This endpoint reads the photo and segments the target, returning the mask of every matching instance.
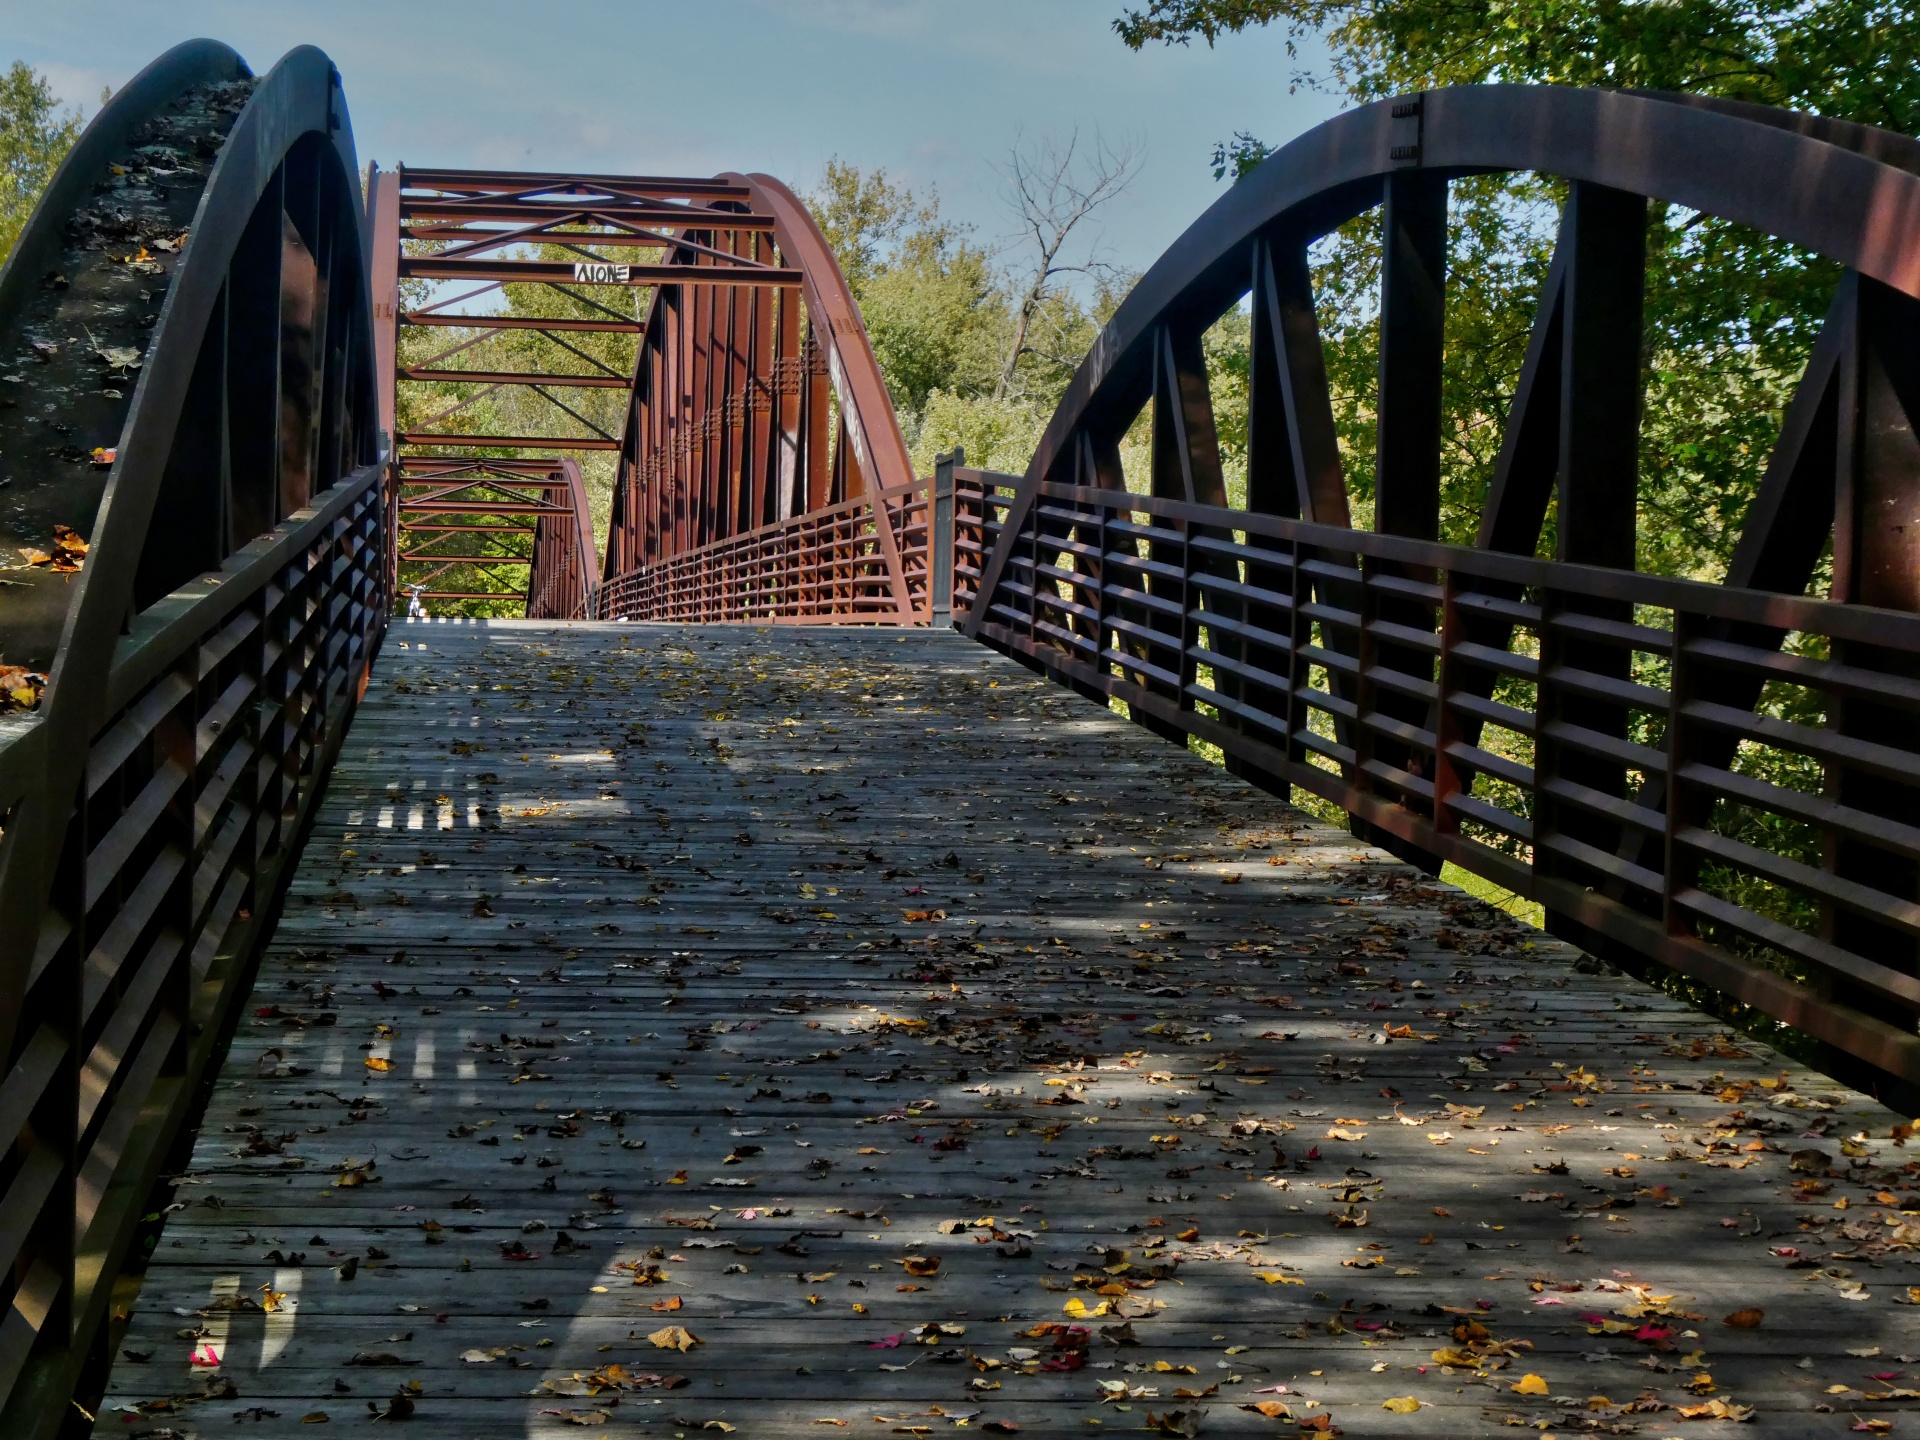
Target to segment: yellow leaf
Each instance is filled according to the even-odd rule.
[[[1548,1384],[1540,1375],[1528,1373],[1512,1385],[1511,1390],[1516,1393],[1531,1395],[1547,1395],[1551,1392]]]
[[[1286,1283],[1305,1285],[1303,1279],[1277,1271],[1256,1271],[1256,1276],[1269,1284]]]
[[[1422,1402],[1411,1396],[1389,1398],[1383,1402],[1381,1407],[1395,1413],[1406,1414],[1417,1412],[1421,1407]]]
[[[1103,1299],[1097,1306],[1089,1308],[1080,1297],[1076,1296],[1067,1301],[1063,1307],[1064,1312],[1077,1319],[1085,1319],[1103,1316],[1109,1313],[1110,1303]]]
[[[683,1327],[675,1325],[664,1327],[646,1336],[655,1347],[675,1350],[684,1354],[702,1341]]]
[[[393,1067],[392,1061],[388,1058],[376,1056],[367,1056],[364,1061],[365,1066],[371,1070],[379,1072],[390,1071]]]

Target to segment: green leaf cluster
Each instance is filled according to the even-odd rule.
[[[15,60],[0,79],[0,262],[7,257],[45,188],[80,134],[84,117],[79,109],[61,111],[48,81],[24,61]]]

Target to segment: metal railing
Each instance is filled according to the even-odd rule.
[[[271,932],[310,817],[366,681],[387,614],[380,466],[368,466],[232,556],[222,568],[142,611],[116,648],[107,685],[107,718],[90,739],[82,789],[53,874],[54,900],[37,934],[13,935],[7,944],[29,946],[13,1065],[0,1089],[0,1134],[15,1157],[0,1198],[0,1259],[17,1281],[0,1334],[0,1393],[11,1416],[62,1408],[85,1349],[64,1342],[95,1335],[161,1164],[195,1104],[198,1082],[224,1044],[232,1009],[244,995],[252,960]],[[0,815],[12,817],[46,780],[48,748],[74,742],[39,725],[0,739]]]
[[[30,224],[71,247],[61,264],[79,273],[99,252],[73,248],[72,208],[88,202],[156,116],[191,126],[219,152],[197,201],[189,241],[153,264],[169,281],[129,399],[117,438],[102,485],[88,491],[67,471],[19,465],[21,487],[86,538],[67,572],[0,589],[0,644],[17,662],[44,654],[44,684],[0,715],[0,1312],[0,1436],[37,1440],[59,1433],[106,1371],[116,1331],[109,1307],[174,1148],[191,1122],[273,924],[319,795],[367,678],[391,600],[380,447],[374,422],[359,186],[337,73],[323,53],[302,46],[257,80],[228,47],[197,40],[165,54],[102,108]],[[45,294],[38,261],[0,270],[0,314],[18,334],[21,292]],[[115,323],[111,306],[89,309],[95,324]],[[42,380],[41,399],[69,393]]]
[[[982,566],[981,500],[983,471],[965,469],[944,456],[933,478],[852,499],[685,552],[606,582],[593,595],[595,618],[646,621],[877,624],[947,623],[968,609]],[[879,531],[883,516],[900,566],[896,573]]]
[[[1161,734],[1215,744],[1234,768],[1275,787],[1299,786],[1399,840],[1535,900],[1599,938],[1674,968],[1906,1082],[1920,1081],[1920,986],[1912,964],[1920,938],[1920,827],[1896,805],[1920,766],[1920,615],[1442,545],[1116,491],[1044,483],[1007,543],[1000,581],[976,620],[980,637],[1091,695],[1120,701]],[[989,489],[986,541],[998,544],[1010,498]]]

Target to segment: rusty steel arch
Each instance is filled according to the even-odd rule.
[[[258,79],[226,45],[196,40],[164,54],[102,107],[48,188],[0,278],[0,352],[43,358],[48,375],[92,345],[98,391],[41,382],[66,431],[92,442],[92,456],[34,476],[30,511],[68,532],[43,577],[0,589],[0,654],[38,661],[44,687],[23,686],[0,719],[0,1097],[0,1433],[50,1437],[66,1423],[68,1400],[111,1352],[109,1302],[159,1178],[272,924],[321,786],[367,678],[387,607],[374,370],[360,186],[339,75],[322,51],[301,46]]]
[[[747,254],[798,273],[797,288],[747,291],[707,278],[660,287],[653,298],[621,453],[599,613],[633,618],[804,619],[913,623],[925,562],[909,567],[905,509],[915,495],[911,461],[856,303],[824,237],[806,207],[784,184],[765,174],[726,174],[718,179],[738,187],[740,211],[766,218],[764,231],[683,230],[683,240]]]
[[[991,549],[966,629],[1180,741],[1196,736],[1221,747],[1232,767],[1283,794],[1295,785],[1347,809],[1358,831],[1433,869],[1450,860],[1544,904],[1551,928],[1624,963],[1669,965],[1820,1039],[1840,1069],[1869,1084],[1920,1085],[1920,834],[1907,823],[1920,792],[1920,142],[1867,127],[1696,96],[1492,85],[1406,95],[1345,113],[1282,148],[1221,197],[1142,277],[1081,365],[1025,473],[989,500]],[[1648,202],[1676,203],[1801,246],[1844,269],[1722,586],[1634,574]],[[1556,177],[1567,186],[1557,245],[1525,352],[1475,546],[1438,544],[1447,289],[1447,191],[1452,178],[1514,170]],[[1375,206],[1383,212],[1374,531],[1353,529],[1306,256],[1310,242]],[[1252,316],[1247,508],[1228,505],[1200,336],[1243,300]],[[1119,443],[1143,409],[1152,415],[1150,494],[1126,492]],[[1791,755],[1821,771],[1821,794],[1807,794],[1752,766],[1754,747]],[[1535,557],[1549,505],[1556,506],[1557,557]],[[1827,548],[1835,555],[1829,596],[1806,595]],[[1790,838],[1772,846],[1736,821],[1757,815]],[[1768,683],[1795,685],[1803,709],[1783,713]]]
[[[456,387],[455,403],[405,425],[385,409],[396,443],[392,514],[399,540],[395,596],[463,566],[525,570],[527,614],[734,619],[769,606],[787,618],[910,621],[924,618],[926,498],[915,490],[909,457],[854,300],[806,206],[772,176],[725,173],[712,179],[402,168],[372,180],[375,312],[398,330],[453,327],[448,346],[411,364],[388,339],[394,385]],[[590,601],[569,581],[559,602],[552,575],[591,575],[596,562],[584,506],[568,482],[603,455],[615,459],[606,554]],[[475,347],[506,334],[539,338],[538,368],[474,365]],[[537,423],[486,422],[483,402],[508,389],[541,398]],[[580,348],[583,334],[636,336],[635,363],[624,372]],[[469,307],[513,285],[542,288],[558,310],[528,310],[524,297],[504,310]],[[621,391],[622,420],[584,413],[577,397],[595,391]],[[772,541],[782,564],[742,566],[740,550]],[[478,287],[402,300],[406,280]],[[506,592],[427,590],[427,600],[486,600]],[[511,540],[537,516],[530,544]],[[644,313],[626,298],[644,291]]]

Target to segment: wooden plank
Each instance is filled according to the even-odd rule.
[[[1207,1435],[1290,1431],[1238,1406],[1276,1398],[1362,1437],[1628,1424],[1666,1435],[1712,1398],[1756,1408],[1746,1435],[1797,1435],[1897,1409],[1920,1338],[1908,1290],[1920,1202],[1893,1116],[1863,1097],[1324,826],[952,633],[485,622],[396,625],[335,777],[146,1277],[96,1433],[363,1419],[409,1383],[418,1435],[684,1433],[718,1420],[756,1437],[884,1427],[889,1435],[1004,1420],[1038,1435],[1141,1428],[1169,1410],[1204,1409]],[[688,1383],[590,1394],[579,1379],[610,1363]],[[1513,1351],[1440,1364],[1468,1318]],[[702,1341],[684,1356],[645,1339],[676,1322]],[[1036,1325],[1084,1324],[1063,1350]],[[278,1293],[275,1313],[220,1308]]]

